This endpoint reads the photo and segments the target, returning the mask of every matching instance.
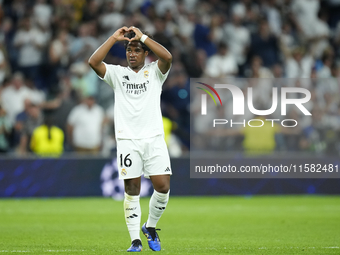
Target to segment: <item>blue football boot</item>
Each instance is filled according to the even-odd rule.
[[[161,245],[159,237],[156,231],[161,229],[150,228],[146,228],[146,223],[144,223],[142,227],[142,231],[143,233],[146,237],[148,242],[148,244],[151,250],[156,251],[160,251],[161,249]]]
[[[142,250],[142,245],[141,240],[137,239],[133,240],[130,248],[126,250],[129,252],[141,252]]]

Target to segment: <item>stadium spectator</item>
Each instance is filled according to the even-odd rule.
[[[285,63],[286,77],[289,78],[310,78],[311,76],[312,68],[314,63],[314,59],[310,53],[305,49],[301,47],[297,47],[290,53],[292,54],[288,53],[285,57]]]
[[[31,92],[24,83],[23,79],[23,75],[21,73],[17,72],[12,77],[10,84],[2,90],[0,97],[2,103],[2,107],[4,108],[7,113],[9,120],[12,126],[14,124],[16,116],[21,112],[24,110],[24,103],[25,99],[29,99],[31,95]]]
[[[60,77],[62,73],[66,72],[70,61],[68,54],[68,52],[70,37],[69,33],[65,30],[60,30],[50,44],[48,54],[49,52],[49,79],[47,79],[50,85],[49,88],[57,86]]]
[[[0,25],[0,32],[1,30],[0,37],[0,42],[5,46],[2,52],[6,52],[7,54],[4,54],[5,60],[7,55],[8,58],[7,61],[9,65],[9,69],[15,70],[17,70],[17,59],[18,53],[15,47],[12,42],[15,35],[16,29],[13,24],[13,22],[9,17],[5,17],[2,21]],[[9,70],[8,76],[9,75],[11,70]]]
[[[12,140],[11,143],[15,146],[19,144],[21,135],[24,129],[24,126],[29,116],[29,110],[32,104],[30,100],[29,99],[25,99],[24,102],[24,110],[18,114],[16,115],[15,122],[13,128]]]
[[[258,32],[259,23],[260,15],[260,9],[261,7],[252,1],[250,0],[242,0],[235,4],[233,10],[233,13],[235,13],[243,18],[244,22],[243,22],[245,27],[246,27],[250,34],[253,34]],[[237,9],[235,11],[234,8],[235,8]]]
[[[229,51],[228,47],[225,43],[221,42],[218,46],[218,53],[214,55],[209,58],[206,66],[205,73],[208,77],[217,78],[222,78],[228,76],[233,76],[237,74],[238,70],[238,68],[236,60],[234,56]]]
[[[2,86],[3,82],[8,74],[8,69],[9,67],[7,62],[7,58],[5,57],[5,53],[3,45],[0,40],[0,87]]]
[[[255,34],[253,34],[251,38],[250,55],[252,56],[256,55],[260,56],[263,62],[263,66],[271,68],[275,63],[276,65],[279,61],[279,44],[277,38],[271,33],[268,22],[267,20],[261,20],[260,23],[259,32]]]
[[[103,131],[103,136],[102,155],[108,156],[109,155],[116,149],[115,130],[114,125],[114,104],[111,104],[107,109],[105,112],[105,119]]]
[[[202,77],[206,68],[206,63],[207,59],[206,52],[202,49],[197,50],[193,48],[189,49],[182,53],[181,58],[181,60],[184,66],[189,77],[193,78],[197,78]]]
[[[74,90],[78,93],[81,98],[90,96],[91,95],[96,95],[98,91],[98,81],[97,77],[84,62],[76,62],[70,66],[71,80],[71,85]]]
[[[67,119],[67,129],[68,141],[75,150],[75,151],[85,153],[98,153],[100,150],[102,139],[103,124],[105,119],[105,114],[103,108],[97,105],[93,96],[90,96],[84,99],[83,103],[73,108],[69,115]]]
[[[319,16],[314,25],[313,32],[313,34],[309,35],[307,38],[310,44],[311,44],[311,48],[313,53],[313,56],[318,59],[322,57],[323,53],[329,46],[329,39],[331,31],[330,30],[327,23],[328,17],[327,13],[320,11],[318,16]]]
[[[331,71],[332,65],[333,67],[334,59],[333,61],[334,56],[334,52],[330,49],[331,50],[325,50],[322,56],[320,66],[318,70],[317,71],[317,77],[320,78],[329,78],[332,76]]]
[[[40,156],[47,157],[58,157],[63,153],[64,135],[63,131],[59,128],[53,125],[53,119],[50,117],[46,117],[43,125],[36,127],[33,132],[30,143],[30,149],[36,154]]]
[[[251,78],[272,78],[273,76],[269,68],[263,66],[263,62],[260,56],[253,56],[253,59],[252,57],[250,68],[246,69],[245,72],[246,77]]]
[[[200,22],[199,21],[200,17],[196,17],[196,22],[193,37],[194,35],[194,40],[196,49],[204,49],[208,57],[210,57],[215,54],[217,50],[216,46],[213,42],[212,37],[212,33],[211,29]]]
[[[70,82],[68,77],[63,77],[61,81],[59,86],[53,88],[47,96],[47,100],[40,105],[44,112],[52,118],[55,125],[61,129],[65,135],[66,133],[67,117],[73,108],[77,105],[78,99],[76,93],[72,90]]]
[[[11,126],[9,121],[6,115],[6,113],[4,109],[0,103],[0,153],[4,153],[8,152],[10,148],[10,144],[8,140],[9,135],[11,131]]]
[[[281,32],[282,23],[281,25],[282,19],[281,14],[278,8],[279,8],[276,0],[269,0],[265,2],[263,8],[265,13],[267,17],[268,22],[270,27],[271,32],[276,36],[279,36]]]
[[[190,44],[191,42],[191,35],[193,34],[195,27],[195,14],[191,12],[189,13],[187,13],[183,10],[181,10],[181,11],[178,18],[178,23],[181,24],[178,28],[179,32],[180,38],[184,43],[185,44]]]
[[[43,122],[43,116],[41,110],[38,106],[34,104],[30,104],[28,107],[27,112],[27,117],[23,122],[23,128],[20,135],[20,140],[19,145],[17,149],[18,154],[21,155],[26,155],[30,150],[29,151],[30,140],[33,132],[36,127],[40,126]]]
[[[101,28],[105,33],[106,34],[111,34],[123,24],[124,20],[124,15],[116,11],[115,10],[115,2],[113,1],[106,1],[106,3],[104,3],[105,7],[103,10],[104,12],[99,16],[98,12],[95,18],[100,17],[99,22],[99,24]],[[95,4],[92,2],[98,2],[96,1],[92,1],[90,5],[86,5],[89,6],[87,7],[92,9],[91,12],[92,12],[97,9],[90,6]]]
[[[71,43],[69,49],[69,53],[72,61],[75,62],[83,62],[88,59],[91,54],[98,46],[99,45],[98,40],[91,35],[91,29],[93,29],[93,24],[89,23],[85,23],[81,24],[78,30],[78,35]]]
[[[20,20],[20,29],[16,33],[14,39],[14,45],[18,51],[18,67],[21,72],[28,78],[33,80],[38,88],[42,89],[44,85],[42,80],[41,71],[42,66],[43,62],[44,52],[46,46],[49,39],[49,33],[44,33],[37,27],[32,27],[30,17],[25,17]]]
[[[51,22],[52,14],[53,9],[52,8],[49,4],[47,4],[46,0],[36,0],[35,4],[33,7],[33,14],[34,20],[38,25],[49,27]]]
[[[287,21],[288,22],[283,23],[281,34],[278,36],[280,45],[280,49],[283,54],[284,55],[288,55],[293,51],[294,47],[296,47],[298,43],[295,35],[292,29],[292,27],[291,23]]]
[[[252,125],[259,126],[263,123],[262,127],[254,128],[246,124],[246,127],[239,132],[244,135],[243,148],[247,154],[268,154],[273,153],[276,147],[275,135],[280,132],[280,126],[275,123],[274,122],[273,126],[271,122],[265,121],[265,117],[261,116],[256,116],[252,118],[259,121],[253,121]]]
[[[236,60],[238,65],[242,65],[245,63],[248,49],[250,42],[250,35],[249,30],[245,28],[242,24],[242,15],[236,12],[232,14],[232,19],[230,23],[229,22],[224,25],[224,33],[223,40],[229,47],[231,53],[234,57]]]
[[[308,37],[308,36],[313,35],[315,23],[316,23],[318,18],[317,16],[320,6],[320,1],[318,0],[292,0],[290,8],[292,13],[293,13],[294,17],[297,21],[298,27],[303,33],[304,35]]]
[[[158,18],[155,21],[155,28],[156,30],[154,35],[153,36],[155,39],[157,41],[165,47],[168,48],[172,48],[172,46],[173,46],[169,36],[165,33],[166,27],[166,23],[164,19]]]
[[[99,17],[100,13],[100,10],[101,6],[98,1],[94,0],[89,0],[85,6],[84,7],[82,18],[82,22],[87,22],[95,20]],[[111,1],[107,3],[113,3],[113,1]],[[108,8],[105,8],[105,10],[108,10]]]
[[[212,36],[211,34],[212,41],[217,45],[220,41],[222,41],[224,35],[223,26],[223,20],[220,14],[216,13],[211,16],[210,27]]]

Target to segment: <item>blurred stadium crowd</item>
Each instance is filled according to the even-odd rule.
[[[313,93],[309,108],[313,115],[313,120],[303,124],[299,133],[277,136],[275,150],[311,151],[338,155],[340,150],[339,134],[340,118],[340,0],[256,0],[222,1],[174,0],[0,0],[0,151],[23,155],[30,151],[40,154],[48,153],[59,155],[64,151],[84,152],[109,154],[115,147],[113,127],[113,91],[99,79],[86,63],[89,57],[118,27],[133,25],[147,31],[173,54],[173,63],[171,72],[163,88],[162,105],[167,140],[171,156],[180,156],[190,149],[190,120],[189,116],[190,94],[190,78],[210,77],[215,78],[232,77],[255,78],[312,78],[311,82],[302,82],[296,79],[295,86],[305,86]],[[125,52],[123,44],[115,44],[104,61],[114,64],[126,65]],[[258,85],[259,95],[270,98],[271,86],[285,86],[274,82],[268,85]],[[229,150],[242,149],[242,140],[233,138],[233,142],[227,142]],[[300,120],[301,116],[292,110],[291,115]],[[153,61],[156,57],[151,54],[146,61]]]

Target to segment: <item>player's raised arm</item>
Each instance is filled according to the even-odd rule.
[[[111,48],[117,41],[121,41],[125,40],[129,41],[131,40],[123,35],[127,32],[128,32],[128,28],[124,26],[125,27],[123,27],[119,29],[102,44],[92,55],[89,59],[88,62],[91,67],[100,77],[104,78],[105,72],[106,72],[106,68],[103,62],[104,59]]]
[[[140,40],[159,58],[158,62],[158,66],[162,73],[165,74],[169,69],[171,65],[172,60],[172,56],[170,52],[164,47],[163,46],[152,39],[143,34],[138,28],[132,26],[128,29],[134,31],[136,35],[135,37],[131,39],[131,41],[135,40],[139,41]]]

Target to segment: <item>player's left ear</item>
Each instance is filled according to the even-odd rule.
[[[150,51],[145,51],[145,56],[148,56],[149,52]]]

